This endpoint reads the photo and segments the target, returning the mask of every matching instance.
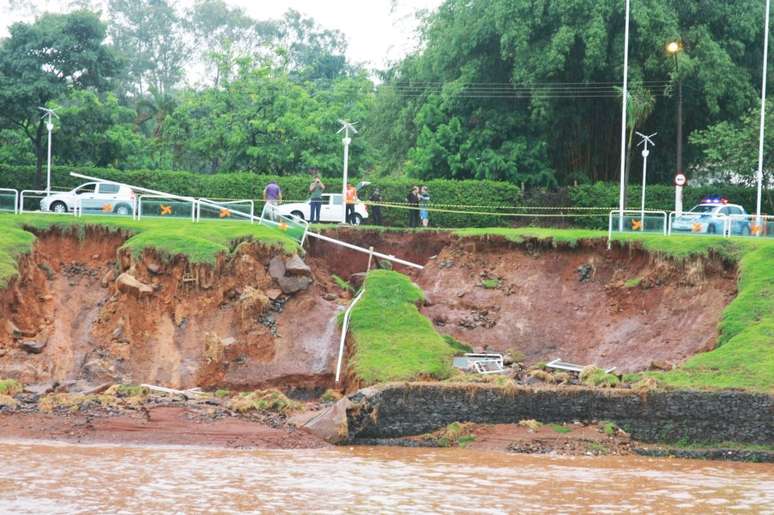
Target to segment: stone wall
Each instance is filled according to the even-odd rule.
[[[347,410],[349,439],[368,438],[392,438],[427,433],[456,421],[468,421],[480,423],[514,423],[524,419],[534,419],[544,422],[559,422],[611,420],[630,433],[635,439],[647,442],[668,442],[683,439],[699,442],[713,442],[730,441],[763,444],[774,444],[774,396],[733,391],[704,392],[694,391],[664,391],[640,392],[622,389],[603,390],[574,387],[557,389],[500,387],[480,384],[396,383],[361,390],[350,397],[351,405]]]

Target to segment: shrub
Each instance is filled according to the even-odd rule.
[[[13,379],[0,379],[0,395],[14,396],[15,395],[23,390],[22,384],[17,381]]]
[[[532,419],[525,419],[518,422],[518,426],[525,427],[529,430],[535,432],[542,427],[542,423],[536,420]]]
[[[443,335],[443,338],[450,347],[455,350],[455,355],[459,356],[464,354],[473,352],[473,348],[449,335]]]
[[[268,390],[257,390],[253,392],[244,392],[231,399],[228,404],[229,409],[242,413],[253,410],[257,412],[271,412],[283,415],[287,415],[302,408],[302,404],[287,398],[282,392],[274,389]]]
[[[617,376],[606,372],[599,368],[592,365],[583,368],[579,377],[582,383],[589,386],[614,387],[620,382]]]
[[[474,428],[474,423],[467,423],[453,422],[444,428],[431,435],[431,439],[435,441],[440,447],[450,447],[455,446],[464,447],[475,440],[475,436],[472,432]]]
[[[332,389],[327,389],[324,393],[320,398],[320,401],[325,402],[334,402],[339,400],[344,396],[339,392]]]

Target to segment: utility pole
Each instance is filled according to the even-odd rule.
[[[642,188],[641,197],[641,231],[645,232],[645,206],[647,161],[650,151],[647,146],[650,145],[655,146],[655,143],[651,139],[658,134],[656,133],[647,136],[639,132],[635,133],[643,139],[636,145],[638,146],[642,145],[643,147],[642,153],[643,159]]]
[[[46,196],[50,195],[51,189],[51,163],[52,137],[53,123],[52,116],[59,118],[54,109],[51,109],[43,107],[39,107],[40,110],[45,111],[42,117],[47,117],[46,125],[48,132],[47,166],[47,177]]]
[[[764,144],[765,122],[766,100],[767,70],[769,28],[770,6],[770,0],[766,0],[765,19],[764,44],[763,63],[762,86],[760,115],[759,138],[757,181],[756,218],[756,224],[759,228],[762,224],[761,215],[762,185],[763,181],[763,160]],[[763,234],[762,230],[759,234]]]
[[[625,0],[625,29],[624,52],[623,86],[622,103],[621,136],[620,166],[619,207],[619,232],[623,232],[623,225],[625,196],[625,180],[626,138],[627,107],[628,95],[628,57],[629,35],[630,0]]]
[[[679,74],[679,66],[678,53],[682,50],[682,46],[679,40],[668,43],[666,48],[668,53],[674,56],[675,70],[675,74],[677,78],[677,85],[678,91],[677,98],[676,121],[676,167],[675,182],[676,186],[675,195],[675,211],[678,216],[682,215],[683,205],[683,185],[685,182],[685,176],[683,170],[683,137],[682,133],[683,129],[683,96],[682,79]]]
[[[338,133],[344,132],[344,137],[342,140],[344,147],[343,181],[342,192],[342,223],[346,223],[346,201],[348,178],[348,161],[349,147],[351,140],[349,133],[351,130],[354,135],[358,132],[354,126],[357,122],[351,123],[341,119],[338,119],[339,123],[343,126],[336,132]]]

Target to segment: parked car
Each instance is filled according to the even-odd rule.
[[[66,213],[73,212],[79,201],[83,213],[111,213],[121,215],[131,215],[135,204],[135,192],[127,186],[106,182],[91,182],[82,185],[70,191],[53,194],[42,199],[40,203],[40,209],[44,212]]]
[[[680,216],[676,216],[672,224],[672,232],[688,232],[714,234],[723,235],[728,221],[731,234],[744,235],[750,235],[751,227],[748,214],[742,206],[728,203],[725,198],[709,198],[704,200],[700,204],[694,207],[689,211]]]
[[[324,193],[322,196],[322,201],[320,213],[320,222],[338,223],[343,221],[345,209],[341,193]],[[311,214],[311,206],[309,201],[281,204],[277,210],[280,215],[293,215],[308,221]],[[353,221],[354,225],[362,224],[368,217],[368,213],[366,205],[359,201],[355,206],[355,213]],[[362,182],[357,185],[358,195],[370,183],[368,182]]]

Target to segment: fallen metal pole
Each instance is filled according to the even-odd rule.
[[[392,261],[400,264],[418,269],[423,271],[424,266],[403,260],[392,255],[388,255],[374,251],[338,240],[312,232],[308,232],[308,236],[339,245],[343,246],[347,248],[368,254],[372,254],[373,256]]]
[[[342,325],[342,329],[335,377],[335,382],[337,385],[340,381],[341,366],[342,366],[344,352],[346,336],[352,311],[354,307],[364,294],[365,290],[365,286],[364,286],[348,307],[345,313]]]
[[[306,235],[351,249],[413,268],[423,270],[423,266],[389,255],[377,252],[316,233],[307,230]],[[102,179],[71,172],[70,175],[76,177],[88,180],[103,182],[109,182],[129,187],[134,190],[145,192],[151,194],[180,199],[188,201],[200,202],[193,197],[176,195],[146,188],[138,187],[116,181]],[[252,216],[246,213],[231,209],[233,213],[261,222],[259,217]],[[213,207],[226,208],[224,205],[205,200],[205,204]]]

